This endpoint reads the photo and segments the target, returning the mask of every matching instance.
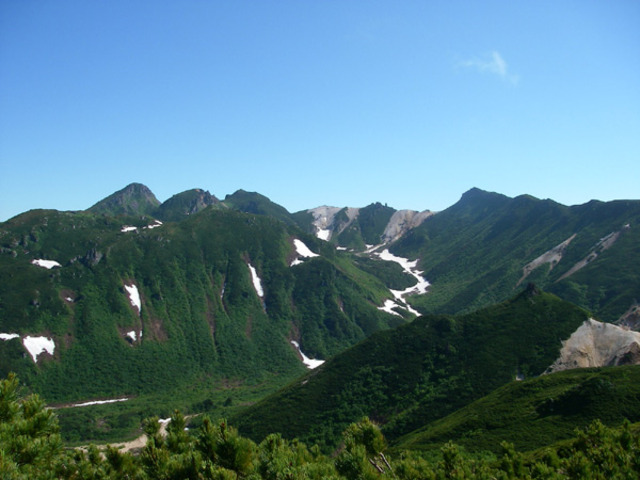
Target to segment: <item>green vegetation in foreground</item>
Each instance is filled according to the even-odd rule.
[[[594,369],[578,369],[555,373],[523,381],[515,381],[497,389],[484,397],[439,420],[433,422],[397,440],[394,444],[394,451],[415,450],[420,451],[439,450],[443,442],[452,441],[470,452],[490,451],[500,453],[502,442],[507,441],[513,444],[518,450],[529,451],[572,437],[576,427],[586,427],[597,418],[607,425],[620,425],[625,419],[635,422],[640,421],[640,365]]]
[[[77,407],[71,407],[57,404],[52,405],[59,419],[61,435],[66,445],[85,445],[91,443],[101,444],[128,441],[142,435],[142,421],[153,414],[161,418],[169,418],[174,411],[178,410],[191,417],[190,424],[199,424],[203,415],[208,415],[212,418],[225,418],[230,417],[290,382],[292,376],[275,376],[258,384],[254,384],[237,379],[214,380],[213,378],[203,378],[187,387],[177,386],[165,391],[150,395],[140,395],[123,402]]]
[[[532,376],[541,374],[557,358],[562,340],[567,338],[589,317],[587,312],[550,294],[542,292],[531,286],[509,301],[468,314],[457,316],[425,316],[392,330],[377,332],[359,344],[329,359],[326,363],[231,419],[244,435],[259,441],[271,432],[280,432],[284,437],[318,444],[327,452],[339,444],[341,432],[352,422],[366,415],[381,424],[386,436],[392,440],[447,415],[509,382],[519,375]]]
[[[350,479],[371,480],[385,478],[397,480],[424,479],[591,479],[636,478],[640,472],[640,433],[627,422],[620,429],[611,429],[596,421],[560,448],[549,448],[540,459],[530,460],[508,443],[503,443],[501,455],[494,458],[468,459],[456,445],[448,443],[441,447],[442,460],[430,462],[412,454],[393,456],[385,454],[386,442],[380,430],[367,417],[347,427],[342,435],[343,447],[333,458],[320,454],[317,447],[309,447],[297,441],[289,441],[276,434],[270,434],[259,445],[242,436],[224,420],[213,422],[206,418],[195,432],[185,430],[186,422],[182,414],[175,412],[166,428],[166,435],[162,435],[157,417],[144,421],[144,431],[149,439],[137,456],[108,446],[102,452],[92,445],[86,450],[68,450],[63,447],[55,412],[44,408],[44,403],[36,394],[25,398],[19,395],[17,378],[11,375],[0,383],[0,477],[14,480],[85,479],[249,479]]]

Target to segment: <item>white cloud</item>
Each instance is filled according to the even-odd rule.
[[[492,51],[489,55],[479,58],[478,57],[460,62],[458,66],[475,69],[481,73],[487,73],[495,75],[508,82],[515,85],[519,82],[519,76],[510,72],[509,71],[507,63],[498,51]]]

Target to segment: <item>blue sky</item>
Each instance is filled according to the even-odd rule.
[[[220,198],[239,189],[260,192],[293,212],[322,205],[362,207],[377,200],[397,208],[443,210],[473,186],[514,196],[525,193],[571,205],[597,199],[639,198],[640,162],[640,2],[634,1],[324,1],[69,1],[3,0],[0,4],[0,221],[32,208],[83,209],[132,182],[145,183],[161,201],[190,188],[204,188]]]

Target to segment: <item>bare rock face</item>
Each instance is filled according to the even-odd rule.
[[[394,213],[386,227],[382,239],[383,243],[389,243],[399,238],[411,229],[418,226],[427,218],[434,213],[428,210],[421,212],[410,210],[399,210]]]
[[[620,326],[624,328],[625,327],[636,331],[640,331],[640,305],[636,301],[632,305],[615,323]]]
[[[619,365],[640,364],[640,333],[632,331],[626,328],[590,319],[582,324],[563,344],[558,360],[548,369],[547,373],[569,369]]]

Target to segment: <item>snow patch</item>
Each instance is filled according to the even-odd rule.
[[[111,399],[85,402],[71,405],[71,407],[82,407],[96,405],[108,404],[127,401],[130,399],[128,398],[119,398],[117,399]]]
[[[316,233],[317,237],[318,238],[327,241],[329,240],[331,235],[331,231],[328,229],[318,229]]]
[[[264,291],[262,285],[261,279],[260,278],[257,274],[256,270],[252,265],[248,263],[248,268],[250,269],[253,285],[255,289],[257,294],[260,298],[264,298]]]
[[[164,224],[160,221],[155,219],[154,223],[151,224],[144,227],[146,229],[153,229],[161,226]]]
[[[302,241],[298,239],[294,239],[293,241],[296,251],[299,256],[307,258],[318,257],[319,255],[311,251]],[[299,258],[295,258],[289,266],[294,266],[303,263]]]
[[[137,332],[132,330],[126,333],[126,337],[130,338],[134,343],[136,341],[138,337]]]
[[[138,228],[134,226],[130,226],[126,225],[121,228],[121,232],[124,233],[134,231],[138,230],[136,229]]]
[[[21,337],[17,334],[12,334],[0,333],[0,340],[1,340],[7,341],[15,338],[19,338]]]
[[[55,267],[61,267],[61,264],[56,261],[50,260],[39,259],[35,259],[30,262],[33,264],[47,269],[51,269]]]
[[[41,353],[46,352],[52,355],[54,354],[55,346],[54,341],[50,338],[39,336],[41,337],[37,337],[25,336],[22,341],[24,346],[32,357],[34,362],[37,362],[37,358]]]
[[[298,239],[293,240],[297,253],[301,256],[309,258],[314,257],[318,257],[319,255],[311,251],[302,241]]]
[[[422,275],[423,272],[416,269],[418,261],[417,259],[412,261],[404,258],[393,255],[388,249],[385,249],[381,252],[375,253],[381,260],[388,261],[392,261],[398,263],[403,269],[407,273],[411,275],[417,280],[416,284],[401,291],[395,290],[390,290],[397,301],[401,303],[406,310],[419,317],[420,313],[410,306],[405,299],[406,296],[414,294],[426,294],[430,284]],[[388,305],[385,302],[385,307]],[[379,309],[385,309],[383,307]]]
[[[342,208],[335,207],[321,206],[307,211],[311,213],[314,219],[312,223],[316,230],[316,234],[317,238],[327,241],[331,238],[331,226],[335,216]]]
[[[387,299],[382,307],[378,307],[378,309],[386,312],[393,315],[401,316],[398,312],[393,309],[398,308],[403,308],[391,299]]]
[[[322,360],[316,359],[311,359],[304,354],[301,350],[298,342],[292,340],[291,343],[292,344],[296,347],[296,349],[301,356],[304,364],[310,369],[314,369],[321,365],[326,361]]]
[[[131,302],[132,306],[136,307],[138,311],[138,315],[140,315],[141,309],[141,299],[136,285],[132,283],[131,285],[123,285],[128,294],[130,302]]]
[[[307,211],[312,214],[314,220],[312,223],[316,230],[316,234],[317,238],[328,241],[334,233],[339,234],[352,223],[359,213],[359,209],[350,207],[344,208],[337,207],[321,206]],[[335,216],[343,210],[347,217],[347,222],[335,224]]]

